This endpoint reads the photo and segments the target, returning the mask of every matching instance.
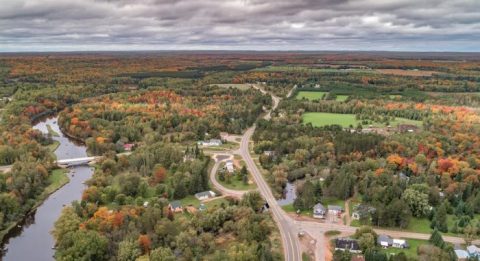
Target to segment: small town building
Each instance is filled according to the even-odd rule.
[[[462,261],[468,260],[470,256],[468,252],[466,250],[460,249],[456,249],[454,250],[457,257],[457,260]]]
[[[233,161],[231,160],[227,160],[225,164],[225,166],[226,170],[230,173],[234,173],[235,167],[234,169]]]
[[[195,194],[195,197],[199,200],[204,200],[215,197],[216,195],[216,193],[212,191],[203,191],[205,192],[200,192]]]
[[[209,139],[211,140],[203,141],[199,141],[198,144],[199,145],[208,147],[213,146],[220,146],[222,145],[222,141],[219,139]]]
[[[408,248],[409,246],[407,242],[405,241],[407,240],[399,239],[393,239],[392,246],[396,248]]]
[[[271,157],[275,155],[275,151],[267,150],[262,153],[265,155]]]
[[[337,205],[328,205],[328,213],[332,215],[339,215],[343,212],[343,208]]]
[[[354,253],[361,253],[361,251],[358,243],[356,240],[349,238],[339,238],[335,239],[335,250],[346,251],[348,250],[349,252]]]
[[[390,236],[386,235],[379,235],[377,239],[377,244],[382,247],[385,248],[387,248],[393,245],[393,240]]]
[[[169,203],[168,208],[173,212],[183,212],[183,208],[181,202],[177,200],[175,201],[173,201]]]
[[[326,213],[327,213],[326,209],[321,203],[317,203],[313,208],[313,217],[315,218],[319,218],[321,219],[325,218]]]

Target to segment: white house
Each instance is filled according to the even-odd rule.
[[[225,166],[227,170],[229,173],[233,173],[235,169],[233,163],[233,161],[231,160],[227,160],[225,164]]]
[[[219,139],[211,139],[207,141],[200,141],[199,140],[198,145],[209,147],[210,146],[220,146],[222,145],[222,141]]]
[[[203,191],[205,192],[200,192],[195,194],[195,197],[199,200],[203,200],[215,197],[216,195],[216,193],[212,191]]]
[[[313,208],[313,217],[316,218],[322,219],[325,218],[326,212],[327,212],[325,208],[321,203],[317,203]]]

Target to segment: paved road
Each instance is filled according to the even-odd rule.
[[[324,223],[309,221],[298,221],[301,223],[301,227],[307,231],[318,231],[322,233],[331,230],[335,230],[346,233],[354,234],[357,228],[358,227],[354,227],[341,224]],[[430,234],[411,232],[405,231],[401,231],[386,229],[373,229],[379,234],[383,234],[390,235],[391,237],[416,239],[427,240],[430,238]],[[442,235],[444,241],[455,244],[465,244],[465,240],[460,237],[448,236]],[[475,244],[480,244],[480,240],[476,240],[472,242]]]
[[[242,137],[240,148],[237,152],[244,160],[248,169],[252,175],[257,185],[260,192],[268,203],[274,219],[279,228],[283,243],[285,261],[296,261],[301,260],[301,252],[297,235],[298,231],[291,218],[281,209],[273,195],[268,185],[265,181],[260,171],[250,155],[249,146],[249,142],[255,130],[255,126],[253,126],[247,130]],[[269,120],[271,117],[271,112],[279,105],[280,98],[273,95],[271,95],[274,103],[271,111],[264,116],[264,119]],[[264,93],[266,93],[262,88],[257,85],[253,85],[254,88],[258,89]]]
[[[242,139],[240,150],[239,152],[246,164],[247,168],[254,178],[260,192],[269,204],[273,217],[279,228],[282,237],[285,259],[287,261],[296,261],[301,260],[301,252],[297,235],[297,231],[292,219],[283,211],[277,203],[268,185],[263,178],[261,173],[251,157],[249,151],[249,141],[255,129],[255,126],[247,130]]]

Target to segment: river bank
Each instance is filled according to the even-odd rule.
[[[42,193],[35,199],[36,203],[34,205],[24,216],[24,217],[13,223],[8,227],[0,232],[0,242],[4,242],[8,235],[13,233],[13,230],[24,223],[30,214],[31,215],[36,211],[38,207],[42,205],[45,200],[52,194],[67,184],[70,180],[67,174],[69,172],[64,169],[56,169],[51,172],[49,177],[50,185],[46,187]]]
[[[49,177],[50,185],[46,187],[40,196],[36,199],[36,203],[29,212],[22,220],[9,227],[9,232],[4,235],[3,243],[6,250],[2,252],[3,260],[54,260],[53,256],[55,251],[52,247],[54,244],[54,240],[50,232],[53,228],[54,223],[58,218],[64,206],[70,205],[72,201],[79,200],[85,187],[84,182],[90,178],[93,173],[92,167],[87,166],[79,166],[69,169],[57,169],[51,172]],[[61,131],[57,123],[57,118],[49,118],[38,122],[32,127],[46,134],[56,132],[59,136],[52,136],[57,147],[54,153],[58,160],[88,156],[84,145],[75,140],[72,140]]]

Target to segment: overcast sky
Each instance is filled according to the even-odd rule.
[[[303,50],[381,50],[404,51],[480,51],[480,0],[251,0],[25,0],[0,0],[0,51],[62,51],[85,50],[163,50],[178,49]]]

